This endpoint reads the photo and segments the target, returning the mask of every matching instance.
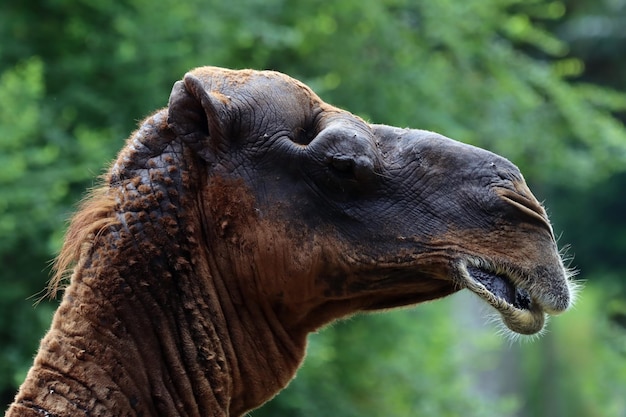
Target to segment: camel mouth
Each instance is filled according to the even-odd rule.
[[[512,331],[516,333],[530,335],[540,332],[543,328],[545,321],[545,313],[538,302],[532,296],[529,291],[519,284],[522,280],[511,270],[507,268],[497,268],[487,262],[473,260],[459,268],[462,281],[465,287],[476,294],[482,299],[498,311],[505,325]]]
[[[516,308],[522,310],[530,310],[531,300],[529,293],[525,289],[515,286],[507,276],[491,272],[480,268],[468,266],[467,270],[471,278],[480,283],[492,294]]]

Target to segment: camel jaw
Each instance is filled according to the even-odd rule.
[[[481,260],[471,260],[466,264],[462,264],[458,270],[463,286],[473,292],[498,311],[505,325],[512,331],[516,333],[530,335],[540,332],[543,328],[545,321],[545,313],[540,304],[528,291],[519,284],[520,280],[510,271],[495,267],[489,263]]]

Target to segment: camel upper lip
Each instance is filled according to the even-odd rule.
[[[522,280],[517,277],[507,268],[497,268],[485,261],[472,259],[468,263],[463,263],[460,269],[461,280],[464,286],[476,294],[499,312],[508,328],[517,333],[526,334],[533,334],[538,332],[544,327],[545,315],[540,305],[524,287],[518,283]]]

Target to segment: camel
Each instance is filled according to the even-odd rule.
[[[50,286],[52,293],[63,288],[64,296],[28,374],[6,417],[116,416],[240,416],[269,400],[292,380],[305,355],[308,334],[333,321],[357,313],[417,304],[467,289],[496,309],[511,332],[531,335],[543,329],[545,316],[564,312],[572,302],[572,282],[562,262],[546,212],[529,189],[516,165],[495,154],[427,131],[371,124],[348,112],[325,103],[305,84],[277,72],[202,67],[191,71],[173,86],[168,105],[145,119],[128,140],[99,186],[85,199],[69,226]]]

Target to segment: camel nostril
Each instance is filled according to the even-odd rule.
[[[554,239],[552,227],[549,222],[547,215],[543,207],[534,197],[525,184],[515,184],[515,191],[507,188],[499,188],[495,191],[504,201],[514,207],[528,218],[534,221],[547,229]]]

